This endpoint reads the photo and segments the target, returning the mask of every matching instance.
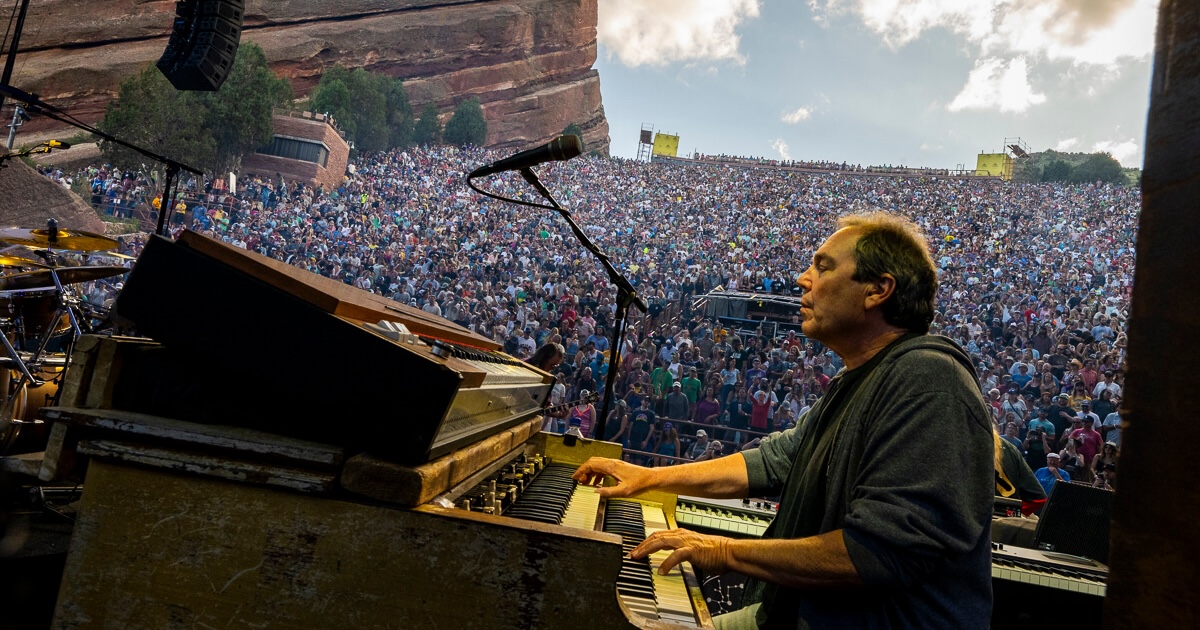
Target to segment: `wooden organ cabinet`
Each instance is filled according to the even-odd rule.
[[[54,627],[185,628],[648,628],[712,627],[692,570],[686,564],[661,577],[653,570],[664,553],[639,563],[625,556],[650,530],[674,527],[675,496],[661,494],[609,502],[569,479],[577,465],[592,455],[620,457],[619,445],[540,433],[540,414],[552,377],[503,355],[492,341],[377,297],[350,293],[345,286],[190,233],[175,243],[157,238],[147,246],[117,303],[117,312],[153,339],[83,337],[78,345],[61,403],[40,414],[53,427],[41,477],[80,480],[85,484],[55,615]]]

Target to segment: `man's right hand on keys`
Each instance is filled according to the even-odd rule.
[[[596,457],[592,457],[582,464],[573,475],[574,480],[585,485],[600,486],[605,476],[610,476],[617,480],[617,485],[600,488],[599,493],[604,498],[617,498],[633,496],[653,488],[654,469],[646,468],[615,459]]]

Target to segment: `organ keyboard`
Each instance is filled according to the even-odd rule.
[[[993,544],[992,555],[992,575],[995,580],[1002,580],[1101,597],[1106,596],[1107,567],[1101,563],[1082,557],[998,544]]]
[[[993,613],[991,627],[997,630],[1037,627],[1052,628],[1073,626],[1098,627],[1102,625],[1103,604],[1106,594],[1107,566],[1083,557],[992,543]]]
[[[773,504],[759,500],[752,502],[744,502],[735,500],[703,499],[688,497],[680,497],[677,504],[675,517],[680,526],[707,533],[718,533],[724,535],[738,537],[761,537],[773,519],[775,513],[766,507]]]
[[[628,554],[651,533],[675,527],[673,495],[654,494],[634,499],[602,500],[596,488],[578,485],[571,477],[578,466],[590,456],[620,457],[620,446],[615,444],[581,441],[574,447],[565,447],[560,436],[541,434],[531,442],[530,448],[461,495],[442,497],[463,509],[572,529],[604,532],[620,536],[622,554],[621,569],[615,577],[615,596],[623,607],[634,618],[668,625],[654,627],[711,627],[711,621],[693,571],[687,562],[674,567],[665,575],[658,575],[658,568],[670,552],[660,551],[642,559],[632,559]]]

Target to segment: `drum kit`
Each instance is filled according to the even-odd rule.
[[[122,260],[130,257],[110,252],[119,246],[116,240],[89,232],[59,229],[52,219],[46,228],[0,228],[0,397],[0,456],[27,451],[30,445],[44,444],[45,437],[36,416],[39,408],[57,403],[59,386],[65,376],[73,346],[81,334],[95,332],[107,318],[105,307],[88,302],[75,285],[120,275],[130,270],[123,266],[81,266],[72,254],[98,254]]]

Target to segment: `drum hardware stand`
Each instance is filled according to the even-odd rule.
[[[42,336],[38,347],[31,358],[29,363],[38,364],[50,340],[54,335],[54,328],[53,323],[65,315],[68,319],[72,333],[71,338],[67,345],[67,355],[69,359],[70,351],[78,338],[82,333],[75,312],[73,300],[66,297],[66,292],[57,272],[56,257],[53,249],[57,244],[58,224],[56,219],[52,218],[47,221],[48,235],[48,242],[46,250],[46,261],[49,266],[49,271],[55,286],[55,296],[57,307],[50,325]]]
[[[38,347],[27,361],[22,359],[20,354],[6,335],[0,335],[0,340],[14,365],[21,375],[15,385],[10,384],[3,403],[0,407],[0,436],[5,424],[41,424],[40,420],[28,421],[15,417],[15,405],[20,392],[27,387],[40,387],[47,382],[33,376],[30,366],[36,369],[42,365],[42,357],[50,341],[56,334],[55,324],[65,315],[70,325],[70,338],[66,345],[66,360],[63,366],[63,374],[69,365],[70,356],[74,346],[82,332],[75,312],[76,304],[74,299],[69,297],[57,273],[58,266],[55,248],[57,244],[58,226],[56,218],[47,220],[48,242],[45,253],[45,259],[55,286],[56,309],[47,328],[42,334]],[[60,388],[46,403],[56,404],[61,392]],[[7,450],[8,444],[0,444],[0,454]],[[19,328],[24,332],[24,321]]]

